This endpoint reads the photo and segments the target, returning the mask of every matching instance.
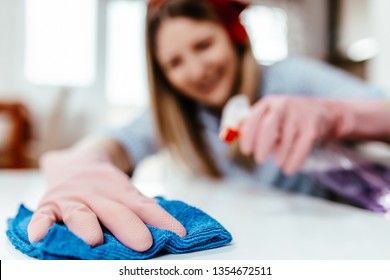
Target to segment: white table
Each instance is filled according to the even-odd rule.
[[[251,186],[243,183],[233,182],[222,182],[218,183],[201,180],[176,180],[167,187],[166,182],[153,180],[145,180],[141,178],[154,178],[147,172],[136,179],[139,189],[149,195],[163,194],[167,199],[180,199],[205,211],[219,221],[232,233],[234,240],[231,245],[207,251],[178,255],[166,255],[159,259],[185,259],[189,260],[200,259],[343,259],[390,259],[390,222],[378,215],[354,208],[304,196],[281,193],[270,189]],[[15,215],[19,203],[25,203],[28,207],[35,208],[44,191],[44,186],[39,171],[0,171],[0,259],[28,259],[28,257],[15,250],[5,235],[7,218]]]

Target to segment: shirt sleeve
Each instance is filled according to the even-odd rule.
[[[148,156],[156,153],[158,149],[156,137],[155,128],[150,111],[146,111],[139,115],[132,121],[122,127],[115,129],[108,129],[103,132],[103,134],[116,140],[123,146],[132,162],[135,166]]]
[[[381,90],[375,86],[364,81],[338,68],[320,61],[298,56],[294,56],[264,68],[262,83],[262,95],[277,94],[283,94],[329,98],[338,98],[342,99],[349,98],[372,99],[385,98],[386,94]]]

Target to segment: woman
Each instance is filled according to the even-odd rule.
[[[148,112],[127,126],[103,137],[95,137],[84,140],[71,149],[47,153],[41,159],[41,167],[48,186],[48,190],[33,216],[28,229],[30,242],[38,241],[44,237],[51,225],[57,221],[62,221],[77,235],[92,246],[103,243],[103,236],[99,222],[109,229],[123,244],[137,251],[145,251],[154,243],[145,223],[173,231],[182,237],[186,235],[186,229],[152,199],[144,196],[137,191],[126,174],[131,172],[144,157],[157,151],[159,146],[166,148],[194,172],[217,178],[249,178],[256,181],[325,197],[325,191],[309,178],[299,173],[289,176],[297,171],[316,140],[341,138],[381,139],[390,135],[390,127],[384,119],[390,117],[386,102],[373,100],[358,100],[350,101],[314,98],[319,97],[335,98],[340,96],[364,99],[383,96],[378,91],[347,75],[326,65],[300,58],[291,58],[268,67],[261,67],[255,63],[247,34],[239,19],[239,14],[246,6],[242,1],[224,0],[154,0],[149,3],[147,18],[147,51],[150,89],[152,96],[152,113]],[[239,144],[230,146],[220,141],[218,137],[221,112],[228,99],[238,93],[245,93],[253,105],[250,115],[241,123]],[[276,161],[266,160],[270,157]]]

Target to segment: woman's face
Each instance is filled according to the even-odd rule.
[[[158,62],[165,73],[166,77],[173,87],[184,95],[205,105],[210,107],[221,108],[225,103],[232,93],[238,71],[238,56],[227,32],[221,25],[210,21],[197,21],[183,17],[176,17],[164,21],[157,32],[156,43],[156,54]]]

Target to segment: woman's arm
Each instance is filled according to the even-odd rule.
[[[262,83],[262,87],[263,95],[278,95],[280,94],[294,96],[305,96],[336,99],[382,99],[386,98],[386,93],[376,86],[358,78],[343,70],[321,61],[299,56],[293,56],[269,66],[264,67]]]
[[[115,139],[111,138],[107,136],[106,137],[102,136],[90,136],[85,138],[84,138],[75,144],[74,148],[80,150],[88,150],[92,149],[101,151],[108,156],[112,164],[122,171],[126,173],[132,173],[135,167],[132,160],[130,155],[126,152],[125,148]]]

